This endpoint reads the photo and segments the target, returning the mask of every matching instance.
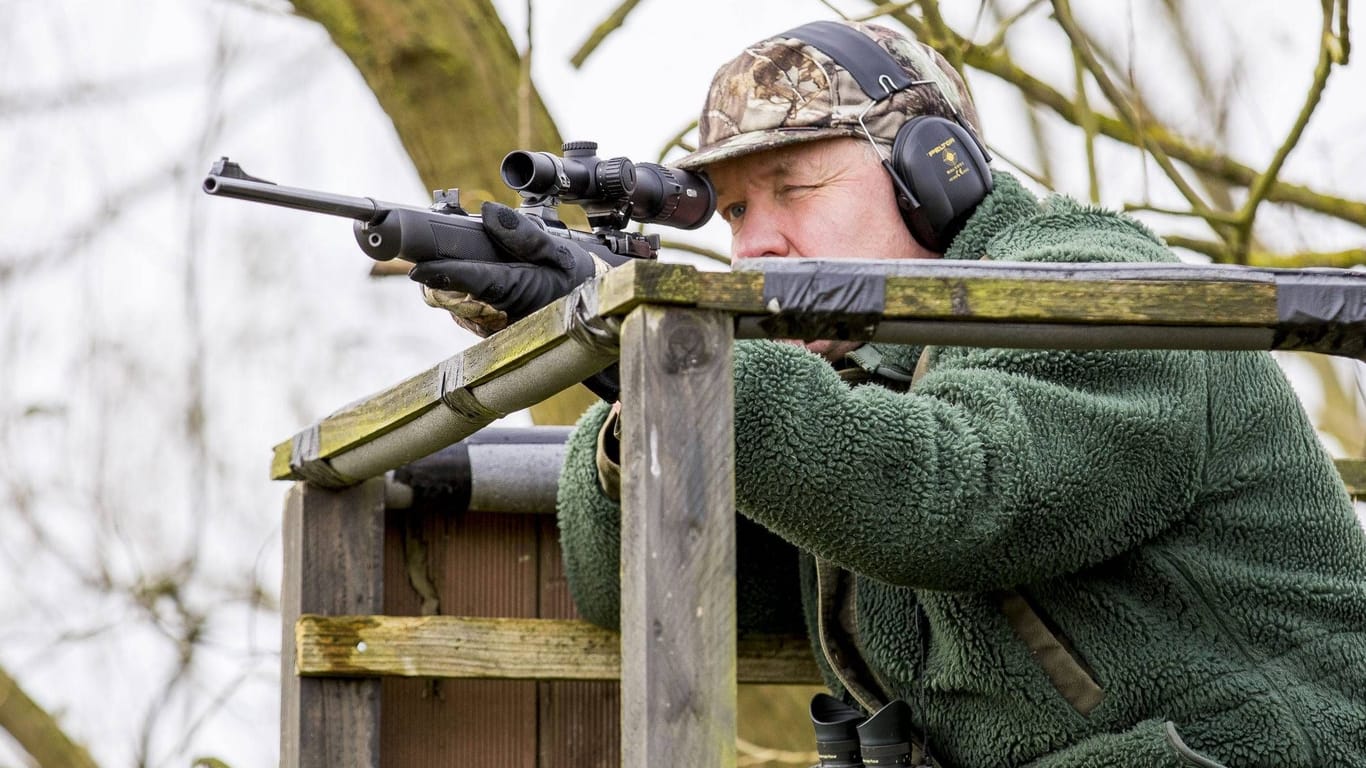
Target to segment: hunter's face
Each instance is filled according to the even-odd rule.
[[[852,138],[825,140],[779,148],[717,163],[706,169],[717,193],[717,212],[731,225],[731,255],[736,261],[757,257],[852,258],[937,258],[912,238],[896,207],[891,181],[868,141]],[[808,349],[835,361],[858,343],[818,341],[805,344]]]

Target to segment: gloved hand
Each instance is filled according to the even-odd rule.
[[[410,270],[409,277],[423,285],[424,300],[431,306],[447,309],[458,324],[482,337],[486,337],[565,295],[578,285],[625,261],[627,256],[612,264],[568,239],[551,235],[532,219],[502,204],[487,201],[481,208],[484,230],[503,258],[498,262],[446,259],[422,262]]]

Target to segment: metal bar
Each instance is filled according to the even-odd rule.
[[[359,197],[314,190],[278,185],[274,183],[210,174],[203,183],[203,189],[207,194],[265,203],[306,211],[328,214],[367,222],[374,221],[383,211],[395,207],[390,204],[380,203],[369,197]]]
[[[436,501],[451,515],[467,511],[540,514],[554,515],[559,477],[571,428],[561,425],[517,428],[489,428],[428,456],[400,467],[388,476],[389,509],[405,509],[420,501]]]

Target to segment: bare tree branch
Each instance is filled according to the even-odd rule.
[[[1017,171],[1026,176],[1041,187],[1051,190],[1054,188],[1052,181],[1044,172],[1037,172],[1030,169],[1000,150],[998,146],[988,143],[989,150],[993,157],[1005,162]]]
[[[0,668],[0,726],[10,733],[25,751],[29,753],[41,768],[98,768],[96,764],[85,749],[71,740],[52,716],[30,698],[12,677],[4,670]]]
[[[1071,41],[1075,53],[1101,90],[1126,122],[1135,127],[1140,144],[1147,150],[1172,183],[1187,200],[1196,215],[1203,217],[1212,210],[1175,166],[1160,144],[1150,139],[1148,133],[1142,128],[1143,120],[1134,108],[1129,97],[1121,91],[1105,71],[1093,52],[1090,39],[1076,22],[1072,14],[1069,0],[1052,0],[1056,20]]]
[[[1074,125],[1081,125],[1081,114],[1076,104],[1047,83],[1022,69],[1003,50],[990,50],[976,45],[946,27],[933,29],[927,21],[903,12],[892,14],[919,38],[936,47],[956,47],[962,50],[965,64],[998,77],[1017,88],[1027,100],[1046,106]],[[1180,161],[1195,170],[1204,172],[1233,184],[1249,186],[1258,175],[1257,171],[1207,147],[1197,146],[1156,125],[1148,125],[1145,139],[1157,145],[1172,158]],[[1266,200],[1290,204],[1366,227],[1366,203],[1319,192],[1304,186],[1278,180],[1267,191]],[[1099,133],[1119,142],[1137,146],[1141,140],[1133,128],[1122,120],[1106,115],[1096,114]]]
[[[697,128],[699,123],[697,120],[693,120],[687,125],[666,141],[658,155],[658,162],[663,163],[666,155],[675,147],[682,148],[684,151],[691,152],[697,149],[683,139],[690,132]]]
[[[1289,154],[1298,143],[1309,120],[1318,105],[1331,72],[1335,57],[1332,50],[1334,11],[1335,0],[1321,0],[1323,16],[1320,51],[1309,93],[1292,127],[1265,170],[1254,180],[1239,215],[1233,258],[1236,262],[1244,263],[1250,246],[1251,234],[1258,208],[1274,182]]]
[[[1099,179],[1097,170],[1095,141],[1097,132],[1097,122],[1095,113],[1090,107],[1086,91],[1086,70],[1075,45],[1073,51],[1073,58],[1075,77],[1076,101],[1081,117],[1081,126],[1083,130],[1086,156],[1087,171],[1089,183],[1089,199],[1094,204],[1100,201]]]
[[[621,4],[603,21],[596,27],[571,58],[571,63],[576,69],[581,68],[588,58],[608,36],[622,26],[630,13],[638,4],[640,0],[624,0]]]
[[[1366,263],[1366,249],[1357,248],[1337,251],[1282,253],[1254,250],[1249,252],[1245,264],[1249,266],[1262,267],[1302,268],[1319,267],[1347,268]],[[1163,238],[1170,246],[1187,250],[1207,256],[1217,262],[1227,256],[1227,246],[1219,241],[1203,240],[1180,235],[1168,235]]]

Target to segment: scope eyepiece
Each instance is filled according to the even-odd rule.
[[[647,223],[657,223],[683,229],[694,229],[706,224],[715,208],[716,195],[708,178],[703,175],[652,163],[638,163],[636,167],[637,185],[631,199],[633,204],[632,219]]]

